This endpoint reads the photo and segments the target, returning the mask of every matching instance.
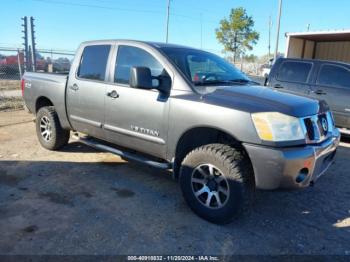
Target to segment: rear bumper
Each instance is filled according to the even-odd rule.
[[[298,188],[308,186],[311,182],[315,182],[319,177],[325,173],[332,163],[340,140],[340,134],[338,129],[334,129],[332,136],[322,143],[315,145],[307,145],[302,147],[282,148],[274,148],[248,144],[243,144],[252,162],[255,176],[256,187],[260,189],[266,189],[268,190],[280,188]]]

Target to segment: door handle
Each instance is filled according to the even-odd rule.
[[[71,90],[75,91],[79,90],[79,88],[77,84],[74,84],[68,88],[72,89]]]
[[[113,91],[108,92],[106,95],[112,98],[114,98],[114,99],[119,97],[119,95],[116,90],[111,90]]]
[[[284,87],[278,84],[274,85],[274,88],[281,89],[279,88],[284,88]]]
[[[313,91],[313,93],[320,95],[326,95],[327,93],[322,90],[315,90],[317,91]]]

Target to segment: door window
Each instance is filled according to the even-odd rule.
[[[129,46],[118,46],[118,53],[116,63],[114,78],[114,82],[122,84],[129,84],[130,72],[131,67],[135,66],[140,67],[148,67],[151,71],[152,77],[158,77],[163,74],[166,74],[164,67],[150,54],[144,50],[140,48]],[[159,81],[155,80],[152,84],[156,87]]]
[[[77,74],[79,78],[104,81],[105,80],[105,76],[107,64],[108,57],[110,49],[110,45],[95,45],[91,46],[88,46],[84,48],[80,63],[79,69]]]
[[[312,63],[299,62],[295,62],[290,61],[290,62],[283,62],[279,70],[277,77],[278,80],[292,82],[299,82],[304,83],[302,82],[307,82],[308,77],[312,67]]]
[[[317,83],[321,85],[336,86],[350,88],[350,71],[344,67],[332,65],[323,65],[318,76],[318,80]]]

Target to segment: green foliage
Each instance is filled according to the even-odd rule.
[[[271,58],[272,60],[273,58],[273,54],[270,54],[270,56],[267,54],[263,54],[265,55],[261,55],[258,59],[258,61],[257,59],[258,63],[263,64],[269,63]],[[284,53],[278,52],[277,57],[284,57]]]
[[[248,55],[246,55],[244,56],[244,60],[247,62],[252,62],[252,63],[257,61],[258,59],[258,57],[256,55],[252,54]]]
[[[220,43],[224,45],[224,51],[234,53],[234,58],[243,53],[247,50],[252,50],[254,45],[256,44],[259,39],[259,33],[253,29],[254,25],[254,22],[251,16],[248,16],[245,9],[241,7],[237,8],[231,9],[229,19],[224,18],[220,22],[220,27],[216,29],[216,37]]]

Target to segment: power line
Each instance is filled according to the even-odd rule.
[[[199,21],[199,19],[193,16],[186,15],[172,12],[171,15],[177,17],[183,18],[195,21]],[[218,21],[209,19],[205,19],[207,20],[202,20],[203,23],[207,23],[214,24],[218,25],[219,23]]]
[[[140,13],[159,14],[163,14],[163,12],[159,11],[151,10],[129,9],[131,8],[121,8],[113,6],[98,5],[92,4],[86,4],[74,2],[75,3],[54,0],[50,1],[46,0],[32,0],[30,1],[41,2],[47,4],[55,4],[60,5],[75,6],[80,7],[95,8],[109,10],[116,10],[124,12],[136,12]],[[183,18],[191,20],[198,21],[198,19],[192,16],[178,13],[172,11],[171,16],[173,16]],[[206,19],[201,22],[206,23],[218,24],[218,22],[219,21]]]
[[[162,4],[164,4],[164,2],[163,0],[159,0],[155,2],[153,0],[151,1],[147,1],[147,6],[156,6],[161,9],[165,9],[163,8],[167,6]],[[103,3],[110,3],[114,4],[118,1],[114,0],[79,0],[82,1],[92,2]],[[128,1],[139,2],[146,2],[143,0],[130,0]]]
[[[75,55],[75,52],[70,50],[51,49],[50,49],[36,49],[36,52],[41,53],[51,53],[63,55]],[[0,45],[0,51],[9,52],[17,52],[18,50],[23,51],[23,49],[16,48],[10,47],[1,47]]]
[[[270,60],[271,48],[271,31],[272,23],[271,16],[269,16],[269,24],[268,39],[268,57]]]
[[[69,2],[58,0],[32,0],[30,1],[39,2],[45,4],[63,5],[68,6],[84,7],[89,8],[109,10],[117,10],[123,12],[139,13],[158,14],[162,14],[164,13],[157,10],[150,10],[127,8],[112,6],[107,3],[114,3],[114,1],[102,0],[97,2],[106,3],[106,5],[93,4],[78,2]],[[172,12],[170,4],[171,0],[167,0],[166,28],[166,43],[169,39],[169,26],[170,16],[177,18],[181,18],[196,21],[200,24],[200,42],[201,49],[203,46],[203,23],[208,23],[217,25],[220,23],[215,20],[203,19],[203,14],[201,11],[198,16],[182,14],[180,13]],[[163,0],[159,0],[163,3],[166,2]]]
[[[140,10],[136,9],[122,8],[110,6],[106,6],[89,4],[76,3],[59,1],[55,1],[39,0],[30,0],[33,1],[40,2],[48,4],[56,4],[72,6],[86,7],[103,9],[110,10],[117,10],[127,12],[149,13],[157,14],[161,14],[162,13],[157,11],[151,10]]]
[[[202,13],[200,13],[200,47],[202,50],[203,47],[203,43],[202,45],[203,39],[203,33],[202,18]]]

